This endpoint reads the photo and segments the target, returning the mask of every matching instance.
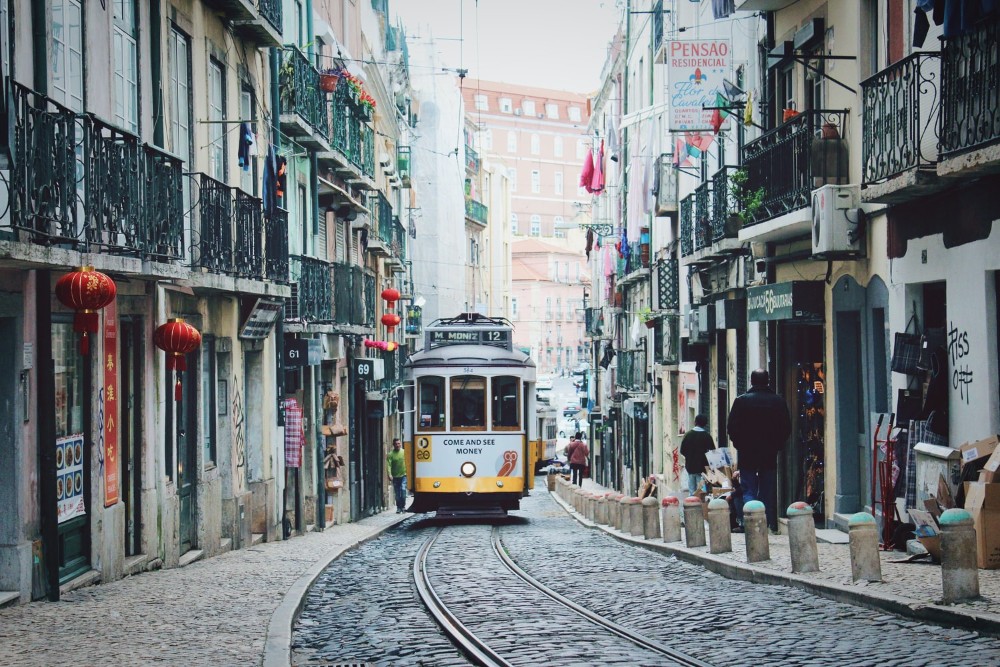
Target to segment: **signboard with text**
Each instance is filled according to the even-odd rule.
[[[497,330],[476,330],[466,331],[444,330],[429,330],[429,345],[430,349],[448,345],[492,345],[509,348],[510,340],[510,329],[501,329]]]
[[[822,321],[824,316],[824,283],[820,281],[794,281],[748,287],[746,301],[747,319],[752,322],[785,320],[808,321]]]
[[[113,300],[105,309],[104,346],[104,357],[103,361],[104,383],[103,409],[104,421],[103,427],[105,507],[110,507],[118,502],[120,483],[119,444],[118,434],[119,420],[118,370],[117,363],[118,357],[116,304]]]
[[[679,40],[668,43],[667,59],[670,105],[670,115],[669,130],[674,131],[711,131],[713,110],[703,108],[716,106],[717,94],[725,94],[723,80],[731,71],[731,48],[729,40]]]

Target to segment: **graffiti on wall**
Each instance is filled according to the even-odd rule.
[[[952,374],[952,388],[958,391],[960,399],[968,405],[971,394],[971,389],[974,379],[974,373],[969,363],[959,363],[970,354],[971,347],[969,341],[968,331],[959,329],[953,323],[949,323],[948,340],[948,352]]]
[[[239,488],[244,489],[247,477],[246,464],[246,456],[245,419],[238,377],[234,375],[232,383],[233,387],[232,406],[233,433],[235,448],[236,477]]]

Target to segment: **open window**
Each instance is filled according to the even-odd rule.
[[[520,429],[519,412],[520,379],[516,377],[503,376],[492,379],[492,426],[494,430],[516,430]]]
[[[451,379],[451,430],[484,430],[486,425],[486,381],[484,377],[470,376],[456,376]]]
[[[444,377],[425,377],[418,380],[418,431],[443,431],[445,426],[445,402]]]

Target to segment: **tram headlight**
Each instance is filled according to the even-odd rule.
[[[441,484],[441,482],[440,481],[436,481],[433,483],[433,487],[436,488],[440,488]]]
[[[503,482],[502,480],[498,480],[497,479],[496,484],[499,488],[502,488],[503,486]]]
[[[461,474],[466,477],[471,477],[475,474],[476,470],[475,464],[471,462],[465,462],[461,465],[460,470]]]

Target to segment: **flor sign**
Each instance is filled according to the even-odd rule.
[[[669,127],[671,131],[711,131],[713,111],[702,108],[716,106],[717,94],[725,94],[723,80],[731,71],[731,48],[729,40],[679,40],[669,42],[667,60],[670,102],[670,122]]]

